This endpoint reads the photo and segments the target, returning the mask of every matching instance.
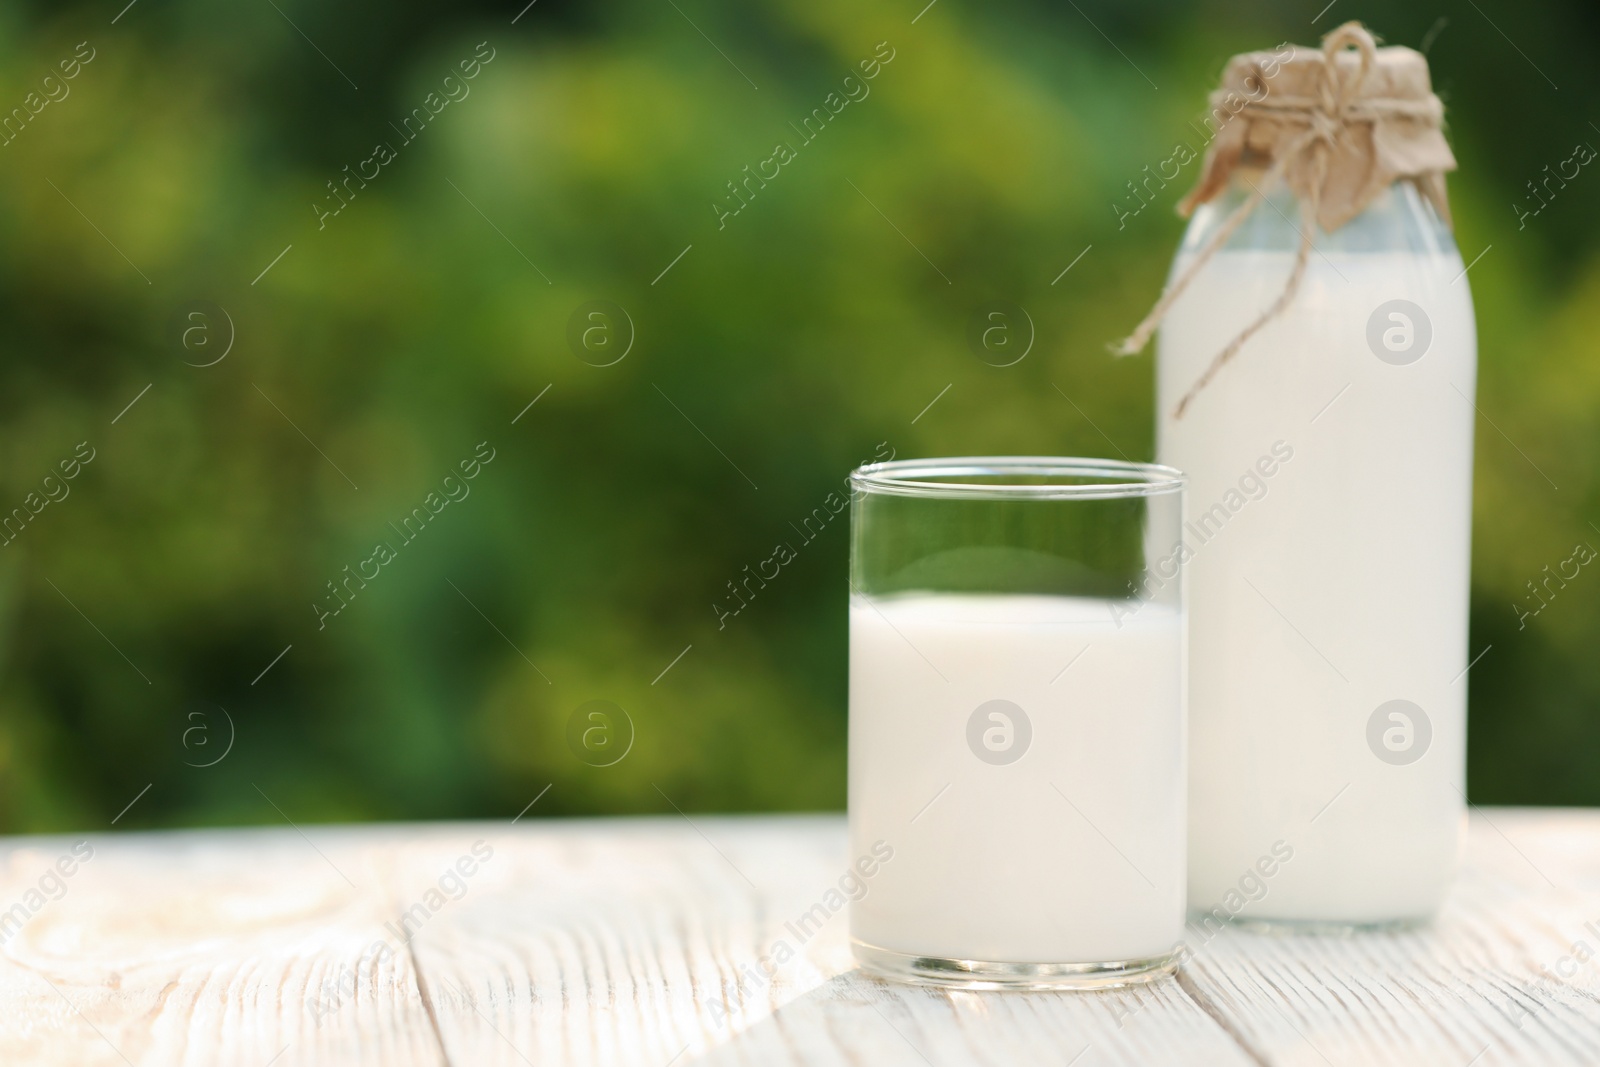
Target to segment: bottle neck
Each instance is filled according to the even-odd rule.
[[[1224,194],[1195,210],[1179,250],[1179,256],[1195,253],[1239,208],[1254,198],[1260,200],[1224,245],[1222,251],[1293,251],[1301,244],[1303,225],[1300,199],[1281,181],[1271,188],[1265,187],[1266,170],[1254,167],[1236,169]],[[1430,203],[1409,180],[1399,180],[1377,196],[1358,216],[1330,234],[1317,227],[1312,235],[1314,247],[1323,252],[1411,252],[1421,255],[1458,255],[1453,236]]]

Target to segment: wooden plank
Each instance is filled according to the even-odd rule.
[[[1319,1067],[1380,1064],[1492,1067],[1499,1064],[1600,1064],[1600,888],[1600,812],[1473,809],[1465,865],[1436,924],[1420,930],[1344,937],[1278,936],[1228,928],[1213,938],[1183,970],[1183,987],[1228,1027],[1261,1063]]]
[[[9,934],[0,952],[0,1063],[126,1067],[130,1064],[239,1065],[289,1067],[375,1063],[437,1066],[444,1058],[420,997],[409,953],[363,959],[392,912],[385,888],[396,831],[317,831],[315,847],[289,829],[10,839],[0,875],[0,909],[24,908],[2,932]],[[317,1011],[311,998],[343,975],[348,989]]]
[[[641,1065],[730,1064],[1048,1064],[1251,1063],[1245,1053],[1172,981],[1141,988],[1081,994],[972,994],[887,985],[856,974],[847,946],[847,914],[841,909],[817,925],[807,921],[850,868],[842,817],[677,818],[550,824],[516,832],[486,826],[480,833],[496,850],[469,892],[415,934],[413,945],[451,1064]],[[414,894],[467,848],[461,835],[413,843],[407,889]]]

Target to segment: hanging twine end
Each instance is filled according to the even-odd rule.
[[[1145,348],[1147,341],[1135,336],[1130,336],[1119,341],[1110,342],[1107,346],[1107,350],[1114,356],[1118,358],[1125,358],[1140,354]]]

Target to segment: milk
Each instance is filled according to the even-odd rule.
[[[881,598],[853,597],[850,612],[849,801],[852,857],[871,856],[878,841],[893,849],[850,912],[855,941],[909,955],[980,961],[1078,963],[1138,960],[1172,953],[1184,926],[1185,782],[1181,615],[1166,604],[1048,596],[905,594]]]
[[[1430,251],[1318,251],[1290,305],[1226,365],[1177,420],[1172,410],[1219,350],[1278,296],[1291,269],[1292,252],[1226,249],[1218,254],[1177,302],[1162,324],[1159,352],[1159,460],[1187,472],[1190,741],[1190,903],[1202,912],[1223,900],[1275,841],[1287,841],[1295,856],[1243,910],[1246,917],[1356,923],[1424,918],[1437,909],[1455,865],[1463,826],[1471,462],[1476,346],[1470,295],[1461,259],[1447,239]],[[1397,317],[1379,307],[1398,299],[1423,308],[1432,337],[1416,359],[1422,327],[1404,306]]]

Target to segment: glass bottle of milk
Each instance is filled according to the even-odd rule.
[[[1302,238],[1300,204],[1286,186],[1264,187],[1262,169],[1240,168],[1225,192],[1196,209],[1173,268],[1176,279],[1246,197],[1267,196],[1189,282],[1162,321],[1158,347],[1158,461],[1188,473],[1191,755],[1189,904],[1193,912],[1233,917],[1335,924],[1367,924],[1425,919],[1437,910],[1454,870],[1464,827],[1470,511],[1477,341],[1468,278],[1448,227],[1410,181],[1397,181],[1334,233],[1317,232],[1299,289],[1200,389],[1194,388],[1222,349],[1282,295]]]

